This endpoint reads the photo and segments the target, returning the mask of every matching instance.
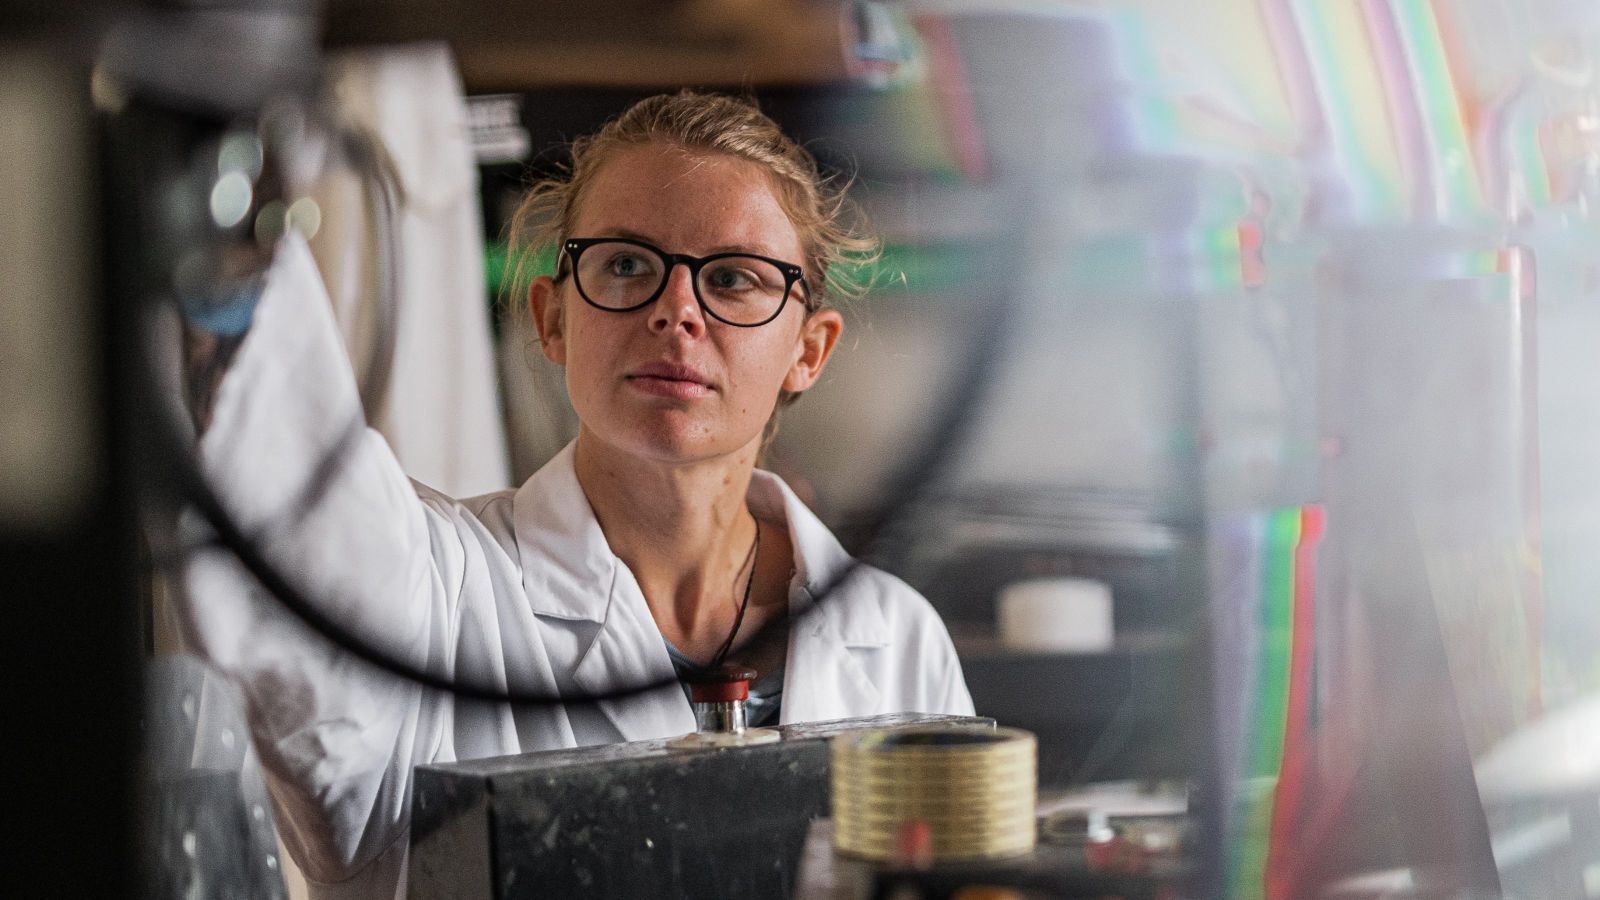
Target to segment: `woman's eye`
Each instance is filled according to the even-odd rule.
[[[637,276],[645,273],[650,269],[644,257],[634,254],[619,254],[610,260],[607,267],[608,272],[614,276],[623,277]]]
[[[717,290],[745,290],[760,286],[760,279],[753,273],[731,266],[715,268],[708,275],[707,280],[710,286]]]

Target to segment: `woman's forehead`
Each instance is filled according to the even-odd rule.
[[[799,236],[773,188],[773,177],[757,163],[727,154],[695,152],[662,145],[648,145],[615,151],[601,165],[581,195],[574,219],[574,237],[629,235],[659,244],[669,252],[707,253],[741,250],[798,261],[802,248]]]

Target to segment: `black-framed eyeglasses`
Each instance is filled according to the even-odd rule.
[[[808,301],[809,289],[800,266],[777,259],[745,253],[718,253],[700,257],[666,252],[646,242],[631,238],[569,238],[563,243],[579,295],[592,306],[610,312],[630,312],[654,303],[665,289],[672,269],[680,264],[688,267],[699,306],[718,321],[738,327],[758,327],[778,317],[797,283]]]

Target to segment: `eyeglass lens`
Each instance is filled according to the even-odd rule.
[[[717,317],[735,324],[757,324],[771,318],[783,303],[790,282],[780,268],[762,259],[748,256],[725,256],[707,261],[700,268],[695,286],[701,299]],[[641,246],[620,242],[604,242],[590,246],[581,254],[575,272],[579,289],[590,302],[604,308],[622,310],[635,308],[649,301],[664,286],[669,270],[662,257]]]

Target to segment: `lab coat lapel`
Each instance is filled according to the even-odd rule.
[[[819,607],[805,588],[796,588],[791,597],[792,627],[788,669],[780,718],[782,723],[827,720],[875,714],[878,710],[881,694],[861,664],[858,653],[872,652],[871,648],[849,646],[839,629],[837,607],[848,601],[842,592],[837,592]]]
[[[611,551],[578,482],[573,462],[573,445],[568,445],[519,490],[516,500],[516,529],[527,601],[534,614],[563,623],[554,625],[552,667],[564,692],[603,693],[637,685],[667,682],[662,688],[619,699],[599,701],[597,706],[627,741],[673,736],[695,730],[694,717],[677,680],[664,642],[631,572]]]
[[[628,742],[680,735],[697,730],[692,710],[678,681],[663,638],[629,569],[619,564],[603,624],[574,671],[574,682],[585,692],[595,693],[655,683],[661,686],[632,696],[599,701],[598,707]]]
[[[880,711],[881,692],[862,663],[865,655],[879,652],[889,644],[888,630],[875,596],[860,589],[864,581],[859,575],[848,577],[818,604],[814,597],[853,561],[834,536],[779,478],[757,470],[751,484],[751,507],[759,514],[784,516],[793,541],[796,572],[790,595],[791,637],[780,722],[814,721],[875,714]]]

